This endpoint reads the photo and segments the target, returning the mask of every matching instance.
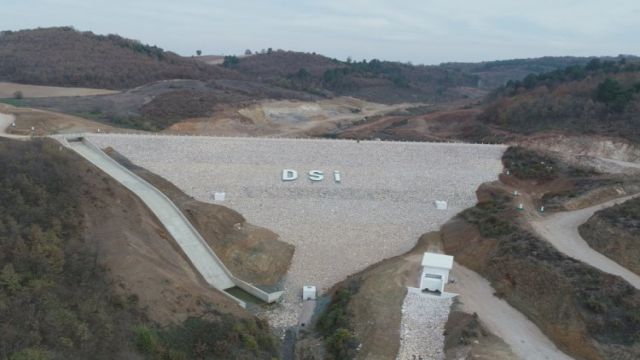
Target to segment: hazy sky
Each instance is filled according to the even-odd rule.
[[[433,1],[429,0],[320,0],[316,1],[296,0],[226,0],[0,0],[0,29],[5,30],[67,25],[101,34],[116,33],[186,55],[193,54],[198,48],[207,54],[240,54],[246,49],[278,48],[319,53],[343,59],[349,56],[357,60],[376,58],[430,64],[451,61],[472,61],[557,55],[595,55],[640,54],[640,0],[535,0],[466,0]]]

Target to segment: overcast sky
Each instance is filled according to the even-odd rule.
[[[386,0],[272,0],[268,1],[244,0],[0,0],[0,30],[69,25],[84,31],[89,30],[99,34],[115,33],[185,55],[191,55],[199,48],[206,54],[240,54],[246,49],[268,48],[315,52],[342,59],[349,56],[357,60],[375,58],[429,64],[452,61],[472,61],[564,55],[588,56],[597,55],[640,54],[640,0],[504,0]]]

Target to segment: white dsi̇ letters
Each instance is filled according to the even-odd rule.
[[[322,171],[318,170],[312,170],[310,171],[309,172],[309,179],[312,181],[322,181],[324,178],[324,174]]]
[[[291,169],[282,169],[282,175],[281,179],[285,182],[290,182],[294,181],[298,179],[298,171]],[[324,171],[320,170],[310,170],[308,173],[308,178],[313,182],[319,182],[324,180],[325,176]],[[340,183],[342,179],[341,174],[338,170],[334,170],[333,175],[335,183]]]

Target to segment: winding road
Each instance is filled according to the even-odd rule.
[[[447,289],[460,294],[460,299],[466,312],[477,313],[482,322],[489,331],[502,339],[519,359],[528,360],[569,360],[573,358],[559,350],[553,342],[532,322],[524,315],[509,304],[504,300],[494,296],[495,291],[487,280],[475,272],[454,262],[453,273],[456,283]]]
[[[595,212],[639,196],[640,194],[637,194],[612,200],[580,210],[556,213],[536,219],[531,220],[531,224],[537,234],[545,239],[561,252],[567,255],[597,268],[603,271],[611,274],[620,276],[636,288],[640,289],[640,276],[634,273],[597,251],[591,248],[585,240],[580,235],[578,231],[578,227],[586,222]]]

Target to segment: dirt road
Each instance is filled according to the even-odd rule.
[[[21,92],[24,98],[58,97],[92,96],[99,95],[106,95],[119,93],[118,91],[102,89],[84,88],[60,87],[48,86],[30,85],[4,82],[0,82],[0,98],[14,98],[16,92]]]
[[[584,223],[597,211],[625,201],[640,195],[636,194],[631,196],[624,197],[606,202],[601,204],[575,211],[563,212],[557,213],[532,220],[531,224],[536,232],[560,251],[578,260],[582,261],[603,271],[612,274],[617,275],[623,278],[635,287],[640,289],[640,276],[630,271],[604,255],[592,249],[580,235],[577,228]]]
[[[476,273],[456,263],[453,269],[453,276],[456,282],[449,290],[460,294],[460,299],[466,312],[478,314],[480,319],[489,331],[501,338],[510,346],[512,351],[522,360],[567,360],[572,358],[558,349],[553,342],[546,337],[536,325],[505,301],[493,295],[495,291],[487,280]]]

